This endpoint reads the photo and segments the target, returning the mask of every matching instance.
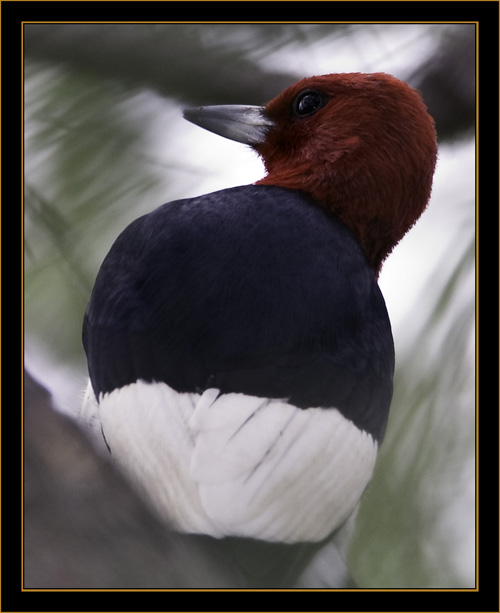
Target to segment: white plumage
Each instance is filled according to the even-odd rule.
[[[372,474],[377,452],[377,444],[371,435],[361,430],[335,409],[299,409],[282,400],[272,400],[239,394],[219,394],[218,389],[209,389],[202,394],[178,393],[165,384],[139,381],[101,396],[98,405],[89,385],[82,413],[84,419],[93,423],[94,432],[103,433],[114,460],[161,517],[177,530],[188,533],[201,533],[217,537],[237,536],[290,543],[322,540],[343,524],[354,509]]]

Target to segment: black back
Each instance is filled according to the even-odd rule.
[[[287,399],[297,407],[335,407],[356,424],[379,440],[383,437],[392,395],[394,352],[390,324],[381,291],[356,239],[336,216],[320,208],[309,196],[298,191],[268,186],[245,186],[166,204],[133,222],[117,239],[100,269],[85,317],[83,336],[94,393],[108,392],[138,380],[163,381],[179,392],[194,392],[217,386],[223,393],[240,392],[256,396]]]

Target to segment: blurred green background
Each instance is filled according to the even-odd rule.
[[[348,561],[358,585],[369,588],[473,588],[475,577],[475,24],[28,24],[24,26],[25,190],[25,365],[51,390],[59,408],[72,415],[78,409],[86,383],[86,365],[80,338],[82,318],[99,265],[119,232],[133,219],[167,201],[255,181],[263,175],[263,166],[251,150],[198,129],[181,118],[184,106],[225,103],[262,104],[302,77],[333,72],[389,72],[421,90],[437,125],[440,151],[432,198],[427,211],[386,262],[380,280],[391,317],[396,346],[397,370],[391,417],[374,478],[364,498]]]

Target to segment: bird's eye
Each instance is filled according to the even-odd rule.
[[[293,113],[299,117],[303,117],[311,115],[321,108],[326,104],[327,100],[326,96],[320,92],[312,91],[305,91],[297,96],[293,103]]]

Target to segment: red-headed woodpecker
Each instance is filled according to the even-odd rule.
[[[421,214],[429,199],[436,157],[434,124],[417,92],[390,75],[354,73],[307,78],[290,87],[263,107],[217,106],[186,110],[186,119],[221,135],[251,145],[262,158],[268,174],[257,183],[166,204],[133,222],[117,239],[99,271],[84,321],[83,338],[91,377],[84,413],[96,413],[102,435],[116,463],[175,531],[219,538],[241,553],[236,562],[244,567],[247,548],[238,549],[238,543],[287,549],[305,557],[329,540],[353,513],[372,475],[379,444],[383,437],[392,396],[394,353],[390,322],[377,280],[384,259]],[[291,586],[301,568],[294,555],[284,564],[278,555],[279,572],[247,581],[249,586]],[[253,566],[263,567],[262,557]]]

